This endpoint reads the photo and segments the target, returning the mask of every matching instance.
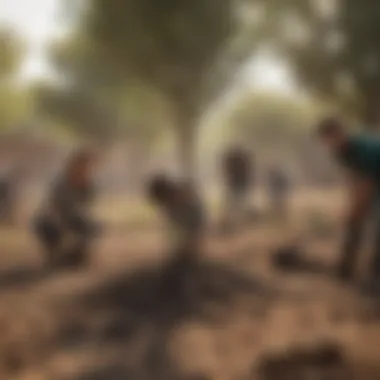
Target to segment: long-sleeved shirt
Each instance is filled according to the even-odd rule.
[[[45,202],[41,213],[49,218],[63,228],[68,229],[73,229],[82,228],[83,221],[88,218],[89,212],[88,208],[94,194],[94,189],[92,184],[90,184],[81,188],[73,186],[64,178],[58,178],[53,184],[50,192]]]
[[[345,147],[339,152],[338,157],[342,164],[353,171],[360,176],[370,179],[380,186],[380,140],[377,136],[363,135],[351,136]]]

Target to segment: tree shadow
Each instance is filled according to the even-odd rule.
[[[172,262],[165,265],[148,267],[129,275],[125,275],[109,280],[78,296],[74,303],[64,307],[80,309],[83,316],[80,321],[65,320],[63,327],[53,341],[55,348],[64,349],[70,345],[89,344],[99,347],[117,347],[123,352],[134,351],[134,344],[138,341],[145,341],[145,347],[134,361],[139,364],[128,364],[127,358],[122,366],[113,365],[108,368],[93,369],[87,374],[78,375],[74,380],[127,378],[125,372],[132,379],[153,378],[159,380],[190,379],[189,375],[183,374],[168,352],[169,343],[173,332],[187,322],[197,319],[210,324],[220,323],[222,318],[228,318],[232,309],[249,306],[251,302],[264,313],[269,303],[277,297],[278,291],[260,279],[243,273],[225,265],[213,263],[190,265],[177,262]],[[86,328],[91,317],[107,311],[109,320],[100,328],[90,331]],[[108,371],[114,368],[119,368],[121,375],[110,376]]]
[[[256,296],[256,301],[269,300],[277,295],[278,290],[256,277],[222,264],[213,263],[189,264],[174,261],[164,265],[147,267],[128,276],[121,276],[101,285],[89,293],[82,296],[80,300],[81,306],[93,309],[106,309],[135,315],[140,321],[145,320],[149,322],[156,321],[181,320],[188,317],[200,317],[204,315],[203,311],[211,305],[220,306],[227,308],[237,301],[242,296]]]

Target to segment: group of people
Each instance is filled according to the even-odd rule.
[[[92,173],[96,165],[96,155],[90,150],[81,150],[70,157],[61,174],[55,181],[48,195],[37,212],[33,222],[33,229],[46,254],[46,261],[51,265],[60,265],[67,263],[78,265],[86,262],[91,243],[100,232],[100,228],[91,216],[89,207],[95,194]],[[335,157],[349,170],[350,200],[346,221],[346,232],[337,266],[337,275],[341,280],[350,281],[354,278],[360,245],[368,218],[372,215],[376,215],[376,209],[379,205],[380,169],[380,139],[372,136],[350,134],[343,122],[335,118],[329,118],[320,122],[317,129],[317,135],[332,151]],[[177,256],[196,261],[200,253],[206,222],[206,214],[204,205],[191,183],[175,179],[164,173],[151,177],[147,184],[147,198],[165,217],[170,223],[173,250]],[[237,223],[239,218],[243,216],[255,182],[255,168],[253,157],[242,148],[233,148],[226,153],[222,160],[223,176],[225,180],[226,203],[223,225],[230,227]],[[274,208],[281,212],[285,212],[287,196],[289,192],[289,181],[283,171],[274,169],[269,172],[269,190]],[[376,290],[380,296],[380,233],[377,228],[375,246],[371,271],[365,286],[372,292]],[[0,179],[0,218],[8,213],[3,201],[12,192],[4,181]]]
[[[51,266],[74,265],[84,265],[88,259],[92,243],[102,230],[91,214],[92,201],[96,195],[93,179],[93,173],[97,163],[97,156],[93,150],[83,149],[71,155],[58,176],[54,181],[43,202],[37,210],[33,219],[33,232],[44,249],[46,262]],[[146,196],[150,203],[164,215],[170,226],[171,247],[175,256],[188,260],[196,260],[200,254],[202,242],[206,225],[206,211],[202,200],[189,182],[177,179],[165,174],[157,174],[148,181],[146,187]],[[239,148],[233,148],[228,151],[222,161],[223,176],[225,180],[226,198],[226,206],[222,224],[229,227],[236,226],[247,209],[247,202],[251,193],[255,174],[253,158],[243,149]],[[272,174],[273,180],[273,193],[279,207],[285,192],[284,182],[278,172]],[[3,196],[4,202],[10,191],[4,183]]]
[[[246,218],[250,199],[255,192],[257,181],[257,167],[253,156],[246,150],[240,147],[234,147],[226,152],[222,164],[226,192],[225,201],[225,214],[223,222],[224,227],[230,228],[236,226]],[[290,179],[287,173],[281,165],[277,165],[269,168],[266,174],[266,191],[269,197],[272,212],[274,216],[284,218],[287,213],[289,194],[290,196]]]

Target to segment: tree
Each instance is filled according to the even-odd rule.
[[[222,115],[224,123],[222,132],[228,142],[246,143],[248,147],[252,149],[259,162],[259,166],[276,163],[282,165],[289,166],[297,173],[302,181],[308,180],[312,183],[317,183],[336,173],[329,159],[320,152],[319,146],[315,142],[311,131],[325,106],[317,102],[291,96],[281,95],[274,93],[262,93],[249,91],[238,98],[227,114]]]
[[[30,94],[26,91],[22,89],[16,88],[10,85],[0,85],[0,132],[25,121],[25,119],[29,112],[31,108],[32,104],[32,100]]]
[[[362,120],[371,125],[379,123],[380,119],[378,108],[380,100],[380,43],[378,37],[380,30],[380,3],[372,0],[357,1],[353,0],[333,0],[329,1],[303,0],[268,0],[265,5],[271,16],[271,33],[267,34],[272,38],[270,42],[278,47],[294,67],[296,76],[312,93],[339,104],[347,111],[356,113]]]
[[[141,142],[145,139],[145,145],[149,145],[157,136],[157,131],[151,125],[162,120],[162,107],[157,96],[137,81],[129,81],[128,85],[120,85],[119,76],[101,61],[92,47],[91,42],[82,34],[74,32],[70,35],[51,44],[50,57],[58,75],[58,81],[53,83],[37,84],[35,91],[39,113],[50,119],[57,120],[76,135],[104,142],[104,140],[115,141],[120,137],[133,138]],[[149,107],[151,112],[146,113],[146,107]]]
[[[263,153],[284,152],[292,152],[295,147],[295,142],[302,136],[310,135],[310,130],[319,112],[317,105],[301,99],[295,99],[288,96],[271,93],[266,93],[246,92],[239,97],[229,111],[227,115],[224,115],[224,134],[228,141],[241,141],[247,144],[255,150],[258,149]]]
[[[0,84],[3,85],[5,81],[12,79],[19,70],[23,52],[23,45],[20,39],[12,30],[1,27],[0,30],[0,49],[1,53],[0,58]]]
[[[4,28],[0,28],[0,106],[0,130],[7,128],[23,120],[23,118],[30,104],[30,100],[27,93],[18,87],[15,83],[15,79],[19,71],[22,60],[23,52],[23,44],[19,37],[11,30]]]
[[[41,85],[34,90],[37,101],[37,110],[39,114],[51,119],[56,120],[64,125],[78,136],[84,138],[91,138],[95,141],[107,140],[117,133],[118,123],[117,116],[99,102],[97,102],[86,93],[77,89],[70,89],[57,87],[50,85]]]
[[[247,44],[246,36],[241,29],[242,24],[235,24],[236,11],[240,2],[233,0],[166,0],[162,1],[150,0],[116,0],[111,3],[105,0],[92,0],[82,14],[81,21],[82,32],[91,42],[101,62],[109,65],[109,71],[118,74],[121,82],[127,82],[133,77],[143,81],[147,86],[159,92],[169,105],[172,122],[177,133],[180,158],[184,171],[189,174],[193,174],[193,150],[197,134],[197,123],[203,112],[214,99],[216,95],[221,93],[231,74],[251,51],[251,40]]]

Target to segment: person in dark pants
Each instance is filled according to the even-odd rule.
[[[271,206],[274,216],[279,217],[282,219],[286,219],[288,212],[288,202],[290,187],[289,178],[283,169],[277,166],[275,166],[269,169],[268,176],[268,194],[270,198]]]
[[[205,224],[205,217],[202,202],[190,184],[183,182],[173,180],[165,175],[157,175],[152,178],[148,185],[148,197],[151,202],[160,209],[168,222],[170,233],[172,238],[171,242],[175,257],[182,261],[196,262],[200,257],[202,249],[202,243]]]
[[[225,207],[222,225],[223,229],[229,229],[234,226],[243,219],[245,212],[250,193],[252,189],[254,170],[253,161],[249,153],[242,148],[236,147],[229,150],[225,155],[222,162],[223,170],[223,175],[225,182],[226,196]]]
[[[7,173],[1,173],[0,176],[0,224],[7,224],[11,221],[12,217],[12,185],[10,177]]]
[[[61,175],[54,183],[46,202],[44,202],[42,209],[38,212],[34,222],[34,230],[46,253],[46,258],[49,265],[64,265],[62,264],[75,265],[84,264],[88,257],[88,249],[93,237],[97,234],[97,227],[90,216],[88,208],[94,196],[94,187],[91,177],[95,157],[92,152],[85,150],[81,150],[73,155],[69,160]]]
[[[346,232],[338,267],[338,275],[340,279],[347,281],[353,279],[365,225],[373,210],[377,205],[378,197],[380,193],[380,141],[377,137],[363,134],[353,135],[349,134],[343,122],[334,118],[328,118],[319,123],[317,132],[319,137],[330,149],[340,163],[349,171],[349,191],[350,199],[349,208],[346,220]],[[379,224],[369,276],[366,289],[372,292],[380,293],[380,222]]]
[[[20,186],[21,173],[15,165],[14,165],[0,172],[0,224],[4,224],[9,225],[15,222],[17,210],[17,192]]]

